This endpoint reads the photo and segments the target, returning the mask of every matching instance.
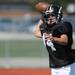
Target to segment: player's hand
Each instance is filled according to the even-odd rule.
[[[44,33],[46,41],[47,40],[53,41],[53,37],[52,34],[50,34]]]
[[[48,40],[53,41],[53,37],[52,34],[49,34],[48,39],[47,37]]]
[[[49,34],[45,33],[42,34],[46,37],[44,38],[47,39],[49,38]]]

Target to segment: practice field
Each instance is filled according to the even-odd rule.
[[[11,37],[10,35],[8,36],[2,34],[3,36],[4,37],[0,36],[0,75],[51,75],[48,62],[48,54],[46,49],[43,44],[42,40],[38,39],[34,39],[31,35],[26,36],[27,34],[24,36],[21,35],[21,34],[17,36],[18,35],[14,36],[12,33],[13,36]],[[73,48],[75,48],[75,40],[74,38]]]
[[[48,54],[47,54],[47,51],[46,48],[44,47],[43,42],[41,40],[0,40],[0,57],[47,57]],[[75,48],[75,42],[73,43],[73,48]],[[75,40],[74,40],[75,41]]]
[[[6,66],[15,66],[13,67],[18,66],[16,67],[20,66],[25,67],[30,65],[32,68],[32,66],[35,67],[36,65],[33,65],[37,63],[37,67],[38,65],[40,67],[41,66],[48,67],[48,53],[41,39],[39,39],[33,38],[35,37],[30,34],[18,34],[14,33],[10,34],[12,33],[6,34],[2,33],[0,37],[0,67],[4,66],[8,67]],[[73,44],[73,48],[75,48],[75,41],[74,37],[75,39],[75,35],[73,38],[74,40]]]
[[[40,40],[10,40],[6,41],[4,40],[0,40],[0,57],[8,57],[6,56],[15,57],[46,57],[47,55],[47,51],[46,51],[44,46],[43,45],[42,41]]]
[[[43,47],[43,42],[40,40],[10,40],[6,41],[0,40],[0,57],[8,57],[6,56],[15,57],[46,57],[47,56],[47,52],[44,46]],[[75,47],[75,43],[74,41],[73,48],[75,48],[74,45]]]

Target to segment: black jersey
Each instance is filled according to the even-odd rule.
[[[66,45],[61,45],[57,43],[53,43],[55,48],[56,48],[56,51],[53,51],[50,47],[46,45],[47,50],[49,54],[49,58],[50,62],[49,61],[50,65],[51,68],[56,68],[60,67],[65,66],[72,63],[73,62],[71,53],[72,51],[71,52],[72,48],[71,49],[73,41],[72,36],[72,27],[71,23],[67,22],[62,22],[60,23],[59,23],[51,27],[47,27],[42,29],[42,34],[45,32],[49,33],[53,33],[51,34],[55,37],[59,37],[63,34],[66,34],[68,37],[68,44]]]

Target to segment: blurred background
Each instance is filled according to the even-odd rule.
[[[37,10],[36,12],[35,5],[35,4],[41,1],[42,2],[54,3],[62,5],[64,9],[64,20],[67,20],[71,22],[73,26],[73,40],[74,38],[73,48],[75,48],[75,33],[74,35],[75,29],[75,0],[0,0],[0,68],[6,67],[6,68],[23,67],[27,68],[30,67],[34,68],[35,67],[46,67],[50,66],[48,64],[48,54],[43,44],[42,40],[35,38],[33,34],[35,26],[39,20],[41,16],[41,15]]]

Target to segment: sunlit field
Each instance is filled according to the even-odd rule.
[[[45,58],[48,58],[48,54],[46,49],[44,45],[43,44],[42,40],[40,39],[34,39],[30,40],[32,39],[22,40],[15,40],[11,39],[13,40],[7,39],[9,40],[0,40],[0,65],[1,63],[0,68],[0,75],[6,75],[4,74],[9,75],[51,75],[49,66],[48,65],[48,59]],[[73,45],[72,47],[75,48],[75,37],[73,37],[74,40]]]
[[[43,44],[42,40],[0,40],[0,57],[7,57],[5,56],[14,57],[47,57],[48,53],[47,55],[47,51]],[[73,48],[75,48],[75,40],[74,38],[73,44]]]

